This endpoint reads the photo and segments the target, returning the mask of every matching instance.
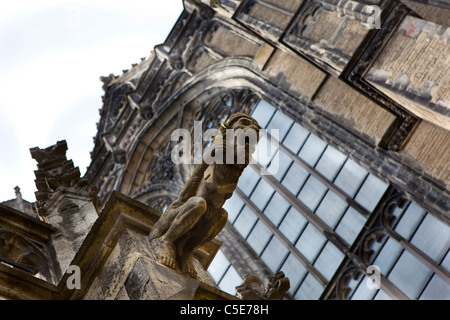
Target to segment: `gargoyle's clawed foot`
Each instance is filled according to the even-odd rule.
[[[161,254],[158,258],[158,262],[172,269],[175,269],[175,260],[171,257],[166,256],[162,255]]]
[[[175,269],[176,267],[176,252],[174,244],[172,242],[168,241],[161,240],[157,248],[157,256],[158,262],[170,268]]]
[[[183,257],[182,269],[182,273],[187,274],[193,278],[196,278],[197,274],[194,264],[193,257],[192,255],[188,255]]]

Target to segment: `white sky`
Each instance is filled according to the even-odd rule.
[[[111,74],[121,75],[123,69],[130,69],[132,63],[139,63],[141,57],[148,57],[155,45],[163,43],[182,11],[182,0],[134,0],[120,1],[84,0],[72,1],[57,0],[22,1],[0,1],[0,202],[15,198],[14,187],[18,185],[24,198],[31,202],[35,201],[34,171],[37,164],[28,151],[32,147],[45,148],[63,139],[67,141],[69,149],[67,155],[80,169],[83,176],[90,161],[90,152],[93,148],[93,137],[96,133],[96,123],[100,120],[98,109],[102,107],[101,97],[103,93],[99,77]]]

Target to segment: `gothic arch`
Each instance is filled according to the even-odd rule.
[[[8,228],[2,227],[0,225],[0,257],[12,262],[18,267],[34,275],[38,275],[39,274],[49,281],[52,281],[52,275],[50,270],[50,266],[46,257],[46,255],[38,245],[16,232]]]
[[[218,122],[216,118],[226,117],[233,112],[244,112],[249,113],[249,106],[261,97],[261,85],[267,82],[248,68],[248,61],[244,59],[226,59],[214,66],[190,79],[168,97],[163,98],[163,104],[154,112],[155,116],[144,123],[139,135],[130,146],[130,153],[120,179],[119,190],[124,193],[136,197],[147,198],[147,202],[152,198],[149,185],[159,184],[159,187],[167,191],[167,196],[173,196],[178,194],[182,186],[189,176],[193,166],[180,165],[168,166],[170,159],[170,142],[172,132],[178,128],[192,129],[192,120],[207,118],[207,122]],[[227,111],[220,110],[220,104],[225,105],[231,103]],[[164,179],[169,175],[171,179]],[[213,123],[212,126],[217,126],[217,123]]]

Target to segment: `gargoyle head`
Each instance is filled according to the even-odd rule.
[[[235,113],[229,117],[226,121],[222,123],[219,129],[219,135],[227,145],[227,149],[231,144],[234,149],[234,163],[241,164],[248,164],[251,156],[255,150],[255,146],[259,140],[259,131],[261,128],[256,120],[246,114],[240,113]]]

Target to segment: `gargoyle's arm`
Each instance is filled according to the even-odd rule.
[[[204,172],[208,166],[209,165],[202,161],[203,162],[199,164],[195,167],[194,171],[189,179],[184,186],[177,201],[176,202],[180,201],[182,203],[186,202],[188,199],[196,195],[198,188],[203,177]]]

